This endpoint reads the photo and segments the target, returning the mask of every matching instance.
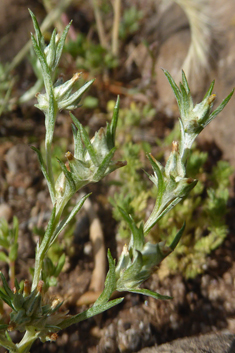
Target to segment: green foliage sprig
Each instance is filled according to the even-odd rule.
[[[72,130],[74,141],[74,153],[68,151],[65,156],[68,162],[58,161],[61,168],[61,173],[55,182],[52,165],[52,144],[56,119],[58,112],[63,109],[71,110],[77,108],[83,94],[92,84],[93,80],[86,83],[79,89],[75,91],[75,84],[81,74],[76,74],[67,82],[58,81],[54,83],[54,73],[60,59],[69,28],[68,24],[60,39],[53,30],[49,45],[46,46],[38,24],[35,15],[30,11],[35,31],[32,41],[34,50],[38,59],[45,88],[45,92],[37,95],[38,102],[37,107],[44,113],[46,133],[45,140],[45,161],[40,150],[33,147],[38,156],[41,169],[47,183],[53,207],[50,218],[43,237],[36,247],[35,264],[32,286],[26,280],[22,289],[16,279],[14,288],[10,287],[5,277],[1,274],[2,286],[0,297],[11,309],[10,321],[0,325],[0,344],[11,352],[28,353],[36,339],[40,338],[42,342],[55,340],[59,330],[98,314],[122,302],[123,298],[110,300],[114,291],[137,293],[151,296],[157,299],[169,299],[171,298],[140,287],[143,282],[148,279],[157,266],[175,249],[182,235],[185,225],[175,234],[169,246],[162,242],[155,244],[145,241],[145,236],[159,220],[193,189],[198,180],[186,177],[186,165],[188,154],[194,140],[199,133],[223,108],[231,98],[232,92],[212,114],[211,109],[215,96],[211,95],[213,87],[213,83],[203,101],[194,107],[185,75],[182,75],[182,84],[178,87],[168,72],[165,73],[176,96],[181,115],[181,143],[173,142],[172,152],[164,168],[150,153],[148,157],[153,169],[153,175],[148,177],[157,186],[157,194],[155,206],[148,220],[137,225],[130,215],[120,208],[120,213],[128,225],[131,235],[129,246],[124,246],[123,250],[117,264],[108,250],[109,269],[105,282],[105,289],[96,301],[88,310],[73,316],[59,310],[63,303],[57,301],[49,300],[46,294],[52,276],[57,277],[63,266],[63,260],[56,265],[46,259],[48,251],[60,233],[69,223],[81,208],[89,194],[84,196],[74,207],[68,215],[62,219],[63,212],[65,207],[73,195],[85,185],[93,182],[97,182],[116,169],[124,166],[125,162],[113,160],[115,149],[115,138],[119,108],[119,97],[115,105],[111,123],[106,125],[106,129],[101,128],[91,140],[85,129],[71,113],[73,123]],[[24,332],[24,336],[19,343],[14,343],[8,332],[14,329]]]

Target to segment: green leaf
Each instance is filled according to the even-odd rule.
[[[118,280],[117,283],[117,290],[120,290],[124,288],[128,288],[128,286],[132,283],[136,282],[138,275],[142,268],[143,264],[142,254],[139,251],[135,250],[135,254],[137,254],[131,266],[129,266]]]
[[[0,272],[1,280],[2,278],[3,287],[5,291],[7,296],[12,300],[14,296],[14,295],[7,282],[3,274],[1,273],[3,272]]]
[[[63,253],[60,257],[54,272],[54,276],[57,277],[58,277],[62,270],[65,262],[66,258],[65,254]]]
[[[72,21],[70,21],[70,22],[65,28],[61,37],[57,46],[56,53],[56,58],[53,65],[52,70],[54,71],[58,64],[60,60],[63,50],[63,49],[67,35],[67,34],[72,23]]]
[[[96,79],[93,79],[84,84],[80,89],[71,95],[70,95],[68,99],[62,100],[58,105],[59,109],[66,109],[70,110],[75,108],[70,108],[70,106],[73,106],[78,104],[79,103],[79,99],[82,95],[84,93],[88,90],[95,80]]]
[[[89,318],[97,315],[117,305],[122,302],[124,298],[117,298],[119,299],[112,300],[104,304],[93,306],[89,309],[68,319],[65,320],[59,325],[61,329],[67,328],[73,324],[83,321]]]
[[[224,108],[227,104],[231,98],[234,92],[234,88],[231,93],[227,96],[217,108],[217,109],[214,110],[213,113],[212,113],[207,121],[205,126],[209,124]]]
[[[107,124],[107,144],[109,149],[113,148],[115,145],[115,138],[116,130],[118,119],[120,103],[120,98],[118,95],[117,99],[113,112],[112,120],[110,125]]]
[[[97,182],[104,176],[106,171],[109,166],[114,154],[116,150],[116,147],[113,147],[105,157],[97,170],[93,176],[92,180],[96,182]]]
[[[13,225],[12,230],[13,232],[14,242],[17,243],[18,239],[19,226],[19,222],[17,217],[15,215],[13,218]]]
[[[182,82],[186,92],[188,95],[190,94],[190,90],[186,76],[184,71],[182,69]]]
[[[133,293],[145,295],[152,297],[156,299],[166,300],[173,299],[172,297],[159,294],[159,293],[151,291],[152,290],[144,289],[131,289],[129,290],[130,289],[126,290],[131,293]]]
[[[24,303],[24,298],[21,293],[18,293],[14,294],[14,297],[12,301],[12,305],[14,306],[14,310],[17,311],[21,310]]]
[[[7,255],[2,251],[0,251],[0,261],[8,263],[9,261],[9,259]]]
[[[215,81],[216,80],[213,80],[208,90],[203,99],[204,100],[208,98],[212,93],[214,87]]]
[[[176,197],[164,208],[159,214],[158,210],[159,212],[158,208],[154,208],[149,218],[146,222],[144,226],[144,233],[147,234],[156,223],[168,212],[179,203],[182,199],[182,197]]]
[[[56,99],[55,101],[53,90],[51,85],[48,91],[49,101],[49,105],[48,114],[46,114],[46,118],[45,122],[46,128],[46,143],[48,140],[50,144],[52,143],[54,131],[55,122],[55,118],[57,113],[57,106]]]
[[[48,47],[47,59],[47,63],[50,68],[52,68],[55,60],[56,54],[56,42],[55,44],[56,36],[56,30],[54,29],[52,34],[51,37],[50,43]]]
[[[52,261],[49,257],[45,257],[43,261],[43,272],[42,270],[43,274],[47,277],[48,276],[53,276],[54,274],[55,269],[54,265]]]
[[[67,217],[62,221],[60,223],[56,229],[55,233],[54,234],[52,239],[51,240],[50,245],[52,245],[52,244],[60,233],[67,225],[73,218],[76,215],[83,205],[85,201],[91,194],[92,193],[89,193],[81,198],[78,203],[73,209]]]
[[[14,353],[18,353],[19,351],[16,345],[6,337],[1,334],[0,337],[0,346],[3,347],[9,351],[9,352]],[[5,332],[6,336],[7,336],[7,331]]]
[[[72,173],[68,171],[64,163],[58,158],[57,159],[65,176],[68,182],[73,193],[77,192],[76,191],[76,185],[73,179],[72,174]]]
[[[11,261],[15,261],[17,259],[18,251],[18,243],[15,243],[11,246],[9,254],[9,258]]]
[[[0,331],[3,331],[8,329],[8,325],[6,324],[0,324]]]
[[[59,326],[47,324],[46,326],[45,324],[45,328],[50,331],[53,332],[57,332],[61,330]]]
[[[157,188],[158,186],[158,202],[161,203],[162,196],[165,188],[163,174],[162,176],[162,172],[159,167],[156,160],[155,160],[151,154],[147,154],[149,155],[147,156],[152,166],[154,172],[157,176],[158,182]]]
[[[17,292],[20,291],[20,286],[18,281],[15,277],[15,287]]]
[[[163,69],[163,71],[168,80],[173,91],[175,95],[179,109],[181,109],[181,93],[179,88],[176,84],[172,77],[168,71]]]
[[[32,34],[31,33],[31,38],[34,50],[38,58],[41,65],[44,82],[46,91],[48,96],[49,96],[50,91],[53,86],[52,80],[51,77],[51,71],[46,61],[46,58],[44,53],[38,45],[37,42]]]
[[[46,180],[48,187],[51,199],[53,204],[54,204],[55,200],[55,196],[54,189],[52,182],[51,182],[45,166],[45,165],[41,152],[36,148],[32,146],[31,145],[31,149],[37,153],[38,158],[40,166],[42,172],[44,177]]]
[[[185,221],[182,227],[176,235],[174,239],[169,247],[173,250],[172,251],[175,249],[179,242],[181,238],[185,228]]]
[[[43,258],[49,248],[49,246],[51,239],[53,235],[54,229],[54,224],[56,212],[56,206],[54,206],[52,211],[51,216],[48,223],[46,231],[43,238],[42,242],[37,251],[36,258],[36,262],[38,258]]]
[[[190,97],[187,93],[183,85],[180,82],[180,87],[182,94],[181,111],[186,118],[191,107],[190,105],[191,101],[190,102]]]
[[[29,8],[28,10],[31,16],[33,23],[34,28],[37,41],[38,46],[39,46],[43,51],[45,47],[45,43],[44,38],[41,32],[40,27],[35,16],[31,10]]]
[[[96,158],[96,153],[91,143],[88,135],[84,127],[79,123],[79,129],[84,143],[87,150],[89,154],[91,159],[95,166],[99,167],[99,163],[97,157]]]
[[[82,142],[80,131],[81,130],[77,130],[74,124],[72,124],[73,139],[74,143],[74,157],[79,160],[83,161],[84,159],[84,148]],[[77,119],[74,116],[72,117],[75,119]],[[72,115],[72,113],[69,114]]]
[[[116,289],[116,285],[115,266],[115,262],[113,258],[112,257],[110,250],[108,248],[108,253],[107,253],[109,265],[109,269],[108,273],[106,277],[105,284],[105,288],[102,293],[96,301],[93,306],[103,305],[103,304],[107,303],[115,289]]]
[[[144,242],[144,238],[143,227],[142,225],[139,229],[136,225],[131,217],[127,214],[125,210],[118,206],[119,207],[117,207],[123,218],[128,224],[132,233],[133,239],[133,243],[132,245],[135,250],[141,251],[143,247]]]
[[[10,246],[10,244],[8,240],[6,239],[1,239],[0,237],[0,246],[4,247],[7,251],[8,250]]]
[[[0,290],[0,297],[4,302],[8,304],[8,306],[12,308],[13,311],[14,309],[14,308],[11,302],[11,298],[10,300],[9,296],[2,292],[2,290]]]

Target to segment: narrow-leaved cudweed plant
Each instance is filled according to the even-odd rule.
[[[117,264],[108,250],[109,269],[105,282],[105,289],[96,301],[88,310],[73,316],[60,309],[62,302],[55,300],[48,301],[45,296],[48,287],[47,276],[45,272],[48,251],[60,233],[78,212],[89,195],[84,196],[71,211],[69,215],[63,218],[63,210],[74,194],[87,184],[100,181],[104,177],[116,169],[124,166],[125,162],[116,161],[113,159],[115,151],[115,135],[118,117],[119,105],[119,97],[116,102],[111,123],[107,123],[106,129],[101,128],[91,140],[84,128],[75,116],[71,114],[74,145],[74,151],[66,153],[66,164],[59,160],[61,171],[59,177],[55,180],[52,167],[52,145],[55,123],[58,112],[64,109],[71,110],[77,108],[83,94],[92,85],[93,80],[85,83],[77,92],[74,87],[81,74],[77,73],[68,81],[63,83],[60,79],[54,83],[55,71],[60,59],[69,28],[68,24],[60,38],[53,30],[49,45],[46,46],[37,21],[34,15],[30,10],[35,32],[31,39],[36,55],[46,91],[37,95],[38,103],[36,107],[45,114],[45,159],[39,149],[32,148],[37,154],[41,169],[47,183],[53,208],[45,233],[41,241],[37,243],[35,254],[35,266],[31,286],[26,279],[22,288],[15,278],[14,288],[1,273],[2,285],[0,292],[0,298],[11,308],[10,321],[2,320],[0,327],[0,344],[10,352],[28,353],[38,337],[42,342],[56,340],[57,332],[71,325],[103,312],[122,302],[123,298],[110,299],[114,291],[138,293],[151,296],[157,299],[169,299],[171,298],[140,287],[142,283],[148,279],[160,262],[175,249],[183,233],[184,224],[168,246],[163,242],[156,244],[145,242],[145,236],[159,220],[188,194],[196,186],[197,181],[186,176],[186,165],[188,156],[194,140],[203,129],[227,104],[233,93],[228,96],[212,114],[211,109],[216,96],[212,93],[214,82],[213,82],[201,103],[194,106],[185,74],[182,72],[182,81],[178,88],[168,71],[164,72],[174,92],[180,111],[181,139],[180,143],[173,141],[171,153],[165,167],[160,164],[150,153],[148,157],[153,169],[153,175],[148,175],[150,179],[156,186],[158,191],[154,208],[148,219],[137,225],[131,216],[120,208],[120,212],[129,227],[131,235],[129,246],[125,245]],[[13,272],[13,266],[17,252],[17,223],[15,220],[11,233],[3,221],[0,225],[0,245],[8,249],[5,258]],[[19,343],[14,343],[8,331],[17,330],[25,334]],[[61,261],[53,267],[53,275],[57,277],[62,269],[64,261],[64,256]],[[11,245],[5,235],[9,233],[11,237]]]

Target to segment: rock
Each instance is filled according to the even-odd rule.
[[[139,353],[235,353],[235,335],[223,333],[211,333],[203,335],[196,337],[189,337],[175,340],[169,343],[163,344],[159,346],[155,347],[147,348],[142,349]]]
[[[4,203],[2,204],[0,204],[0,218],[5,218],[8,223],[12,217],[12,209],[8,204]]]

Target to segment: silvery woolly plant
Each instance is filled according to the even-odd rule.
[[[16,279],[14,288],[10,287],[5,277],[1,272],[2,286],[0,297],[11,309],[10,321],[0,325],[0,344],[11,352],[28,353],[38,337],[42,342],[56,340],[57,332],[62,329],[98,314],[122,302],[123,298],[109,300],[114,292],[132,292],[148,295],[158,299],[169,299],[171,298],[140,287],[143,282],[150,276],[162,260],[172,252],[177,245],[183,233],[184,224],[176,235],[172,243],[168,246],[163,242],[156,244],[145,242],[145,237],[158,220],[186,196],[198,181],[186,177],[186,165],[189,152],[194,140],[203,128],[225,107],[232,95],[233,91],[212,114],[211,110],[215,97],[212,93],[214,83],[212,83],[202,102],[194,107],[186,77],[182,72],[182,82],[178,87],[168,72],[164,72],[175,94],[180,111],[181,137],[180,143],[173,142],[172,151],[164,168],[150,153],[148,157],[153,169],[153,175],[148,175],[151,181],[156,185],[158,193],[154,208],[147,221],[136,225],[134,221],[123,209],[119,211],[129,227],[131,236],[129,246],[125,245],[117,264],[108,250],[109,269],[105,283],[105,289],[97,300],[88,310],[73,316],[61,309],[62,302],[56,299],[50,300],[46,294],[48,287],[47,277],[53,276],[58,277],[64,263],[64,256],[56,266],[52,264],[50,272],[46,266],[48,262],[47,254],[48,250],[55,241],[60,233],[81,208],[86,199],[89,195],[84,196],[73,209],[68,216],[62,219],[64,208],[74,194],[84,186],[93,182],[97,182],[116,169],[124,166],[125,162],[113,160],[115,149],[115,133],[118,119],[119,97],[115,106],[111,123],[107,123],[106,129],[101,128],[91,140],[86,131],[75,116],[71,114],[74,145],[74,152],[66,152],[67,163],[58,160],[61,167],[61,173],[55,182],[51,162],[52,154],[52,142],[57,113],[63,109],[71,110],[77,108],[83,94],[92,84],[93,80],[85,83],[77,92],[74,87],[81,74],[76,74],[67,82],[58,81],[54,83],[55,71],[60,59],[67,34],[69,29],[69,24],[60,37],[53,31],[49,45],[46,46],[38,24],[34,14],[30,11],[36,35],[32,37],[32,44],[38,60],[46,91],[37,95],[38,102],[37,106],[45,115],[46,134],[45,139],[45,159],[40,150],[33,147],[38,156],[41,169],[47,183],[53,207],[50,219],[42,239],[36,246],[35,264],[32,285],[26,280],[22,288]],[[25,334],[19,343],[14,343],[8,331],[17,330]]]

